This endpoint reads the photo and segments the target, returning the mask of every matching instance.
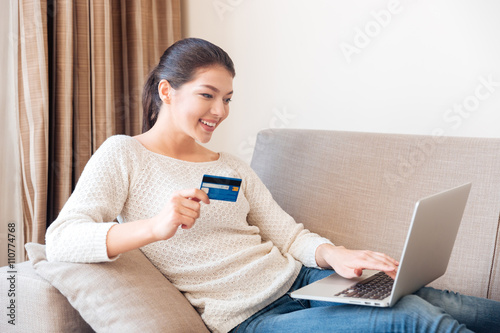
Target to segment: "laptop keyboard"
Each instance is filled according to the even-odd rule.
[[[392,287],[394,280],[383,272],[380,272],[366,279],[361,281],[350,287],[336,294],[335,296],[347,297],[362,298],[381,300],[385,298],[391,294]]]

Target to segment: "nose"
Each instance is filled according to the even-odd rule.
[[[222,100],[216,102],[212,105],[211,112],[213,115],[218,117],[222,119],[226,117],[228,110],[228,105]]]

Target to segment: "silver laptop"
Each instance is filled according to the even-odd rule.
[[[445,274],[472,184],[468,183],[422,199],[416,203],[415,208],[395,280],[390,279],[385,273],[371,270],[364,270],[362,276],[352,279],[346,279],[335,273],[325,278],[292,292],[291,296],[295,298],[382,307],[389,307],[394,305],[401,297],[414,292]],[[386,284],[377,291],[375,284]]]

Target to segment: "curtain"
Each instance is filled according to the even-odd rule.
[[[48,68],[46,11],[47,7],[45,1],[20,1],[18,11],[19,36],[18,45],[18,94],[20,149],[24,240],[42,242],[46,226],[45,222],[47,209],[47,186],[48,128],[49,124],[48,113]]]
[[[181,37],[180,12],[180,0],[51,0],[19,0],[19,29],[36,31],[24,34],[25,39],[18,44],[25,46],[19,50],[19,111],[22,164],[25,241],[44,243],[45,229],[56,217],[73,190],[84,167],[90,157],[106,138],[115,134],[135,135],[141,133],[142,115],[141,98],[143,82],[148,73],[158,62],[161,55],[166,48]]]
[[[5,266],[9,263],[24,261],[24,254],[21,250],[24,244],[22,231],[23,227],[21,193],[19,142],[18,107],[17,75],[18,71],[18,7],[17,0],[4,1],[3,9],[0,13],[0,45],[4,46],[0,50],[0,77],[4,78],[0,83],[0,155],[2,159],[0,166],[0,211],[0,243],[1,248],[0,266]]]

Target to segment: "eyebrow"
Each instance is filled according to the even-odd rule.
[[[212,90],[217,93],[218,93],[221,91],[215,87],[211,85],[205,84],[201,85],[200,86],[200,87],[204,87]],[[230,91],[230,92],[225,95],[233,94],[233,91]]]

